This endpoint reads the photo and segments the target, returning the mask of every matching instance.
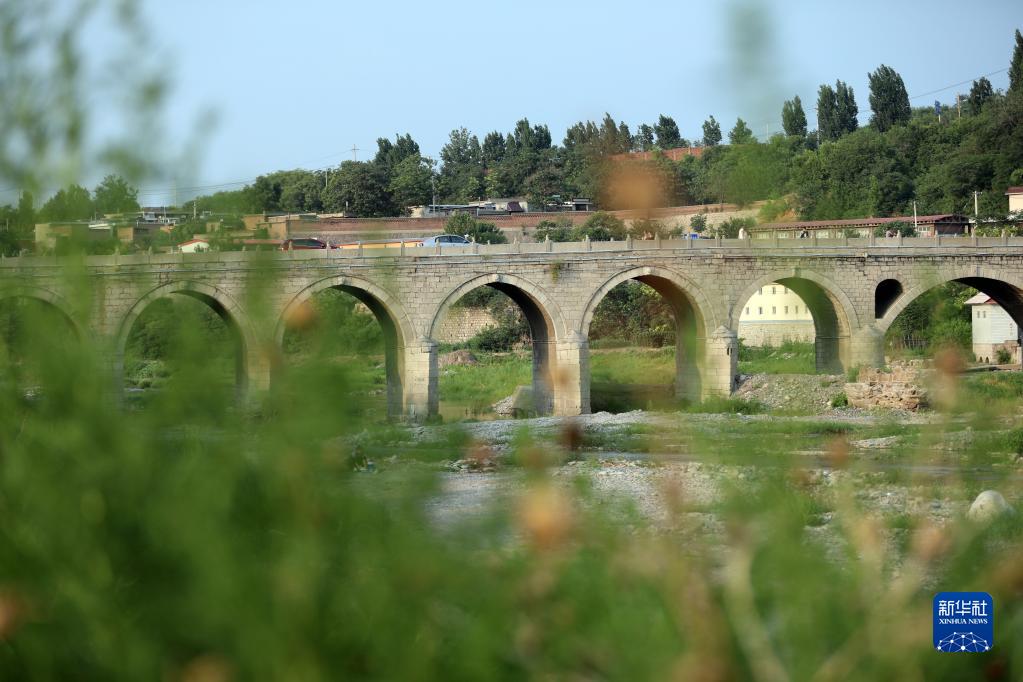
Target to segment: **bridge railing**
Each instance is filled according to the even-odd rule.
[[[272,260],[322,260],[326,259],[348,261],[355,259],[434,258],[523,254],[565,253],[648,252],[654,251],[699,253],[726,252],[735,254],[748,253],[782,252],[789,254],[822,255],[850,250],[880,254],[912,251],[918,253],[933,249],[972,251],[986,249],[1023,248],[1023,237],[1007,237],[938,236],[940,237],[804,239],[782,238],[729,239],[664,239],[564,242],[540,242],[433,247],[408,246],[391,248],[377,248],[371,247],[324,250],[298,250],[254,253],[242,251],[185,253],[137,253],[86,257],[86,264],[97,266],[249,261],[260,257]],[[0,269],[53,265],[57,259],[52,256],[0,257]]]

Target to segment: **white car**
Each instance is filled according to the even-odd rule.
[[[422,243],[422,247],[431,247],[438,246],[442,247],[449,246],[464,246],[472,243],[462,236],[449,234],[444,234],[424,239]]]

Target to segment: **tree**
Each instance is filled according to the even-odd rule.
[[[394,205],[404,214],[408,214],[410,206],[423,205],[431,202],[433,174],[429,162],[418,155],[405,158],[394,167],[388,188]]]
[[[376,164],[372,162],[345,161],[329,175],[327,188],[322,192],[322,200],[325,210],[332,212],[350,211],[359,217],[381,217],[395,214],[389,192],[386,172]]]
[[[663,150],[675,148],[681,146],[681,136],[677,125],[673,118],[661,114],[654,128],[657,138],[657,146]]]
[[[782,118],[783,128],[786,135],[803,138],[807,133],[807,120],[801,102],[800,98],[797,94],[792,100],[788,100],[784,102],[782,112]]]
[[[59,191],[44,204],[40,210],[40,219],[44,222],[55,222],[90,219],[94,212],[92,199],[88,190],[78,185],[73,184]]]
[[[1023,35],[1018,28],[1015,32],[1015,45],[1009,68],[1009,84],[1008,93],[1013,94],[1020,93],[1023,89]]]
[[[12,226],[17,233],[26,237],[32,233],[36,219],[36,212],[34,208],[34,197],[30,192],[24,191],[20,193],[18,204],[13,217]]]
[[[840,132],[836,126],[837,97],[834,89],[829,84],[822,84],[819,89],[817,105],[818,125],[818,131],[822,140],[830,141],[838,139]]]
[[[272,212],[281,210],[280,201],[282,193],[282,188],[281,183],[267,176],[258,176],[249,190],[252,204],[257,212]]]
[[[647,124],[641,124],[638,128],[635,138],[634,145],[639,151],[649,151],[654,147],[655,129]]]
[[[855,131],[858,127],[858,107],[855,100],[853,89],[841,80],[837,80],[835,89],[836,97],[836,109],[835,113],[836,121],[836,125],[840,135],[844,135]]]
[[[878,130],[884,132],[895,126],[907,123],[910,119],[911,109],[907,92],[902,78],[894,69],[882,63],[873,73],[868,74],[870,91],[869,100],[873,115],[870,123]]]
[[[507,243],[507,238],[501,230],[493,223],[480,221],[469,213],[457,213],[448,220],[445,226],[445,233],[464,236],[475,242],[483,244],[500,244]]]
[[[505,136],[501,133],[497,131],[492,131],[485,136],[481,149],[481,161],[484,168],[490,168],[501,162],[505,158],[506,150],[506,145]]]
[[[400,163],[408,157],[418,157],[420,153],[419,145],[413,139],[410,134],[396,135],[393,145],[387,138],[377,138],[378,150],[372,163],[379,165],[389,173]]]
[[[986,103],[992,98],[994,93],[991,82],[985,77],[981,77],[980,79],[973,82],[967,101],[967,109],[969,113],[976,115],[980,113]]]
[[[751,144],[757,141],[755,136],[743,119],[738,117],[735,125],[729,134],[729,143],[733,145]]]
[[[835,89],[826,84],[820,86],[817,105],[819,130],[822,140],[833,141],[848,133],[852,132],[858,128],[858,110],[852,88],[838,79]]]
[[[448,142],[441,150],[440,154],[442,165],[438,180],[438,187],[444,200],[449,201],[469,201],[480,198],[484,190],[484,169],[482,163],[482,151],[477,137],[463,127],[451,131]],[[514,139],[510,135],[508,139],[514,144]]]
[[[127,183],[124,179],[119,176],[110,174],[106,176],[93,192],[94,209],[99,213],[107,214],[137,212],[140,208],[137,200],[138,190]]]
[[[722,136],[720,126],[712,115],[703,123],[703,142],[704,146],[716,146],[721,142]]]

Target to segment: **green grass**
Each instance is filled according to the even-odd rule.
[[[963,378],[961,384],[963,391],[969,396],[979,401],[988,401],[993,400],[1001,402],[1017,401],[1023,398],[1023,372],[987,372],[968,375]]]
[[[763,413],[766,409],[762,402],[750,399],[730,397],[726,398],[710,398],[700,402],[684,406],[683,411],[691,413],[717,413],[750,415]]]
[[[477,353],[479,364],[452,366],[440,370],[439,387],[440,400],[463,405],[472,405],[487,408],[494,403],[512,394],[518,385],[532,385],[532,356],[524,351],[504,354]]]
[[[766,346],[754,347],[740,343],[739,354],[739,372],[743,374],[816,374],[815,348],[813,343],[786,342],[778,347]]]
[[[590,351],[591,380],[595,383],[665,385],[673,383],[676,371],[675,358],[675,350],[672,346],[658,349],[631,348],[619,350]]]

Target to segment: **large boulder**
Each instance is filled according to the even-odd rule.
[[[1015,513],[1013,509],[1006,500],[999,492],[992,490],[988,490],[979,494],[970,507],[967,515],[971,520],[984,523],[992,521],[1005,514]]]

